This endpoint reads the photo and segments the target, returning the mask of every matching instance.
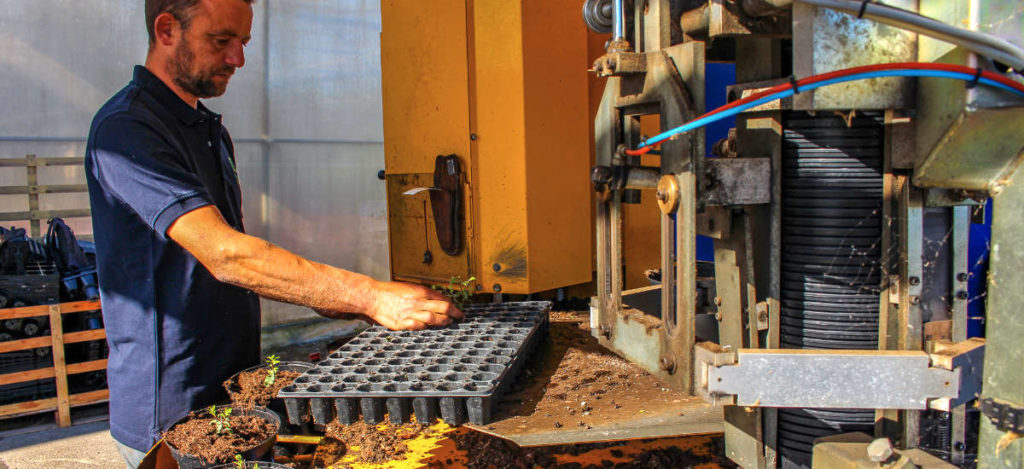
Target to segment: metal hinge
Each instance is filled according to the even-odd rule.
[[[1024,407],[1018,406],[1006,401],[1001,401],[991,398],[982,398],[980,402],[981,411],[998,430],[1003,431],[1011,431],[1015,433],[1024,433]]]

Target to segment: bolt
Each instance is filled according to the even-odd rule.
[[[475,133],[471,133],[470,138],[471,141],[473,141],[477,140],[477,135]]]
[[[758,313],[758,321],[761,322],[767,322],[768,320],[768,315],[767,311],[762,311]]]
[[[715,306],[721,306],[722,302],[722,301],[721,297],[717,296],[715,298],[714,296],[713,302]]]
[[[607,339],[611,339],[611,331],[609,327],[603,324],[599,325],[598,330],[599,334]]]
[[[887,461],[893,454],[893,450],[891,442],[888,438],[877,438],[869,444],[867,449],[868,457],[872,462],[881,463]]]
[[[919,285],[921,282],[919,277],[913,276],[909,278],[909,284],[913,286],[914,285]]]
[[[956,294],[957,299],[962,300],[966,300],[969,298],[968,293],[967,291],[963,290],[959,290]]]
[[[956,279],[959,282],[967,282],[969,278],[969,274],[965,273],[962,272],[957,274]]]
[[[377,178],[380,180],[384,180],[386,177],[386,171],[382,169],[383,170],[379,170],[377,174]]]
[[[665,192],[661,190],[657,190],[656,193],[656,199],[659,201],[663,202],[667,201],[668,198],[666,193]]]
[[[482,284],[477,284],[475,287],[475,289],[479,291],[484,289],[482,288],[484,288]]]
[[[964,442],[956,442],[953,447],[955,451],[959,452],[963,452],[966,448],[966,446]]]
[[[500,272],[502,269],[502,267],[500,263],[494,263],[492,267],[492,269],[496,272]]]
[[[911,296],[910,299],[911,304],[916,305],[920,304],[921,300],[920,297],[915,295],[916,296]]]
[[[722,313],[720,312],[716,312],[715,315],[715,319],[718,321],[722,321],[723,317]]]
[[[495,292],[501,292],[502,288],[501,285],[496,283],[495,285],[494,283],[493,290]]]
[[[669,374],[673,374],[675,370],[675,362],[671,357],[666,355],[661,357],[659,361],[660,366],[662,370],[668,372]]]

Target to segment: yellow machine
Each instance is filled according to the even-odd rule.
[[[387,195],[392,272],[395,279],[444,285],[455,277],[462,280],[474,277],[473,288],[476,293],[531,293],[590,282],[592,277],[592,205],[587,176],[590,160],[587,29],[579,20],[579,7],[572,2],[526,2],[443,0],[428,2],[392,0],[382,2],[382,69]]]

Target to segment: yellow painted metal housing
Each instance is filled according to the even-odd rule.
[[[453,278],[476,277],[475,292],[530,293],[592,281],[592,199],[588,176],[592,157],[590,131],[592,121],[588,106],[588,36],[576,2],[481,0],[383,0],[382,5],[382,76],[386,175],[392,278],[445,285]],[[464,247],[453,257],[442,252],[436,238],[428,191],[404,195],[409,189],[432,186],[435,157],[457,154],[463,169]],[[429,264],[423,254],[431,252]]]

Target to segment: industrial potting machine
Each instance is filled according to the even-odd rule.
[[[999,0],[589,0],[583,3],[583,21],[600,36],[581,30],[578,4],[452,0],[424,12],[383,1],[382,45],[389,222],[394,277],[438,284],[472,277],[476,293],[529,294],[586,283],[597,260],[590,329],[600,343],[652,373],[667,385],[705,398],[705,407],[723,415],[727,456],[745,468],[842,467],[906,460],[998,467],[1024,467],[1024,375],[1022,371],[1024,322],[1014,317],[1023,292],[1024,243],[1019,236],[1024,189],[1015,178],[1024,147],[1024,10],[1018,1]],[[735,63],[735,84],[728,87],[726,106],[706,109],[706,65],[713,62]],[[993,217],[988,272],[967,260],[971,222]],[[727,140],[705,142],[703,125],[728,117],[736,120]],[[659,285],[634,288],[637,266],[656,259]],[[696,260],[698,234],[714,239],[713,275]],[[984,303],[985,339],[969,338],[980,327],[967,314],[974,303]],[[850,432],[891,438],[897,453],[872,442]],[[697,423],[675,427],[676,432],[707,431]],[[971,282],[985,283],[988,292],[971,296]]]

